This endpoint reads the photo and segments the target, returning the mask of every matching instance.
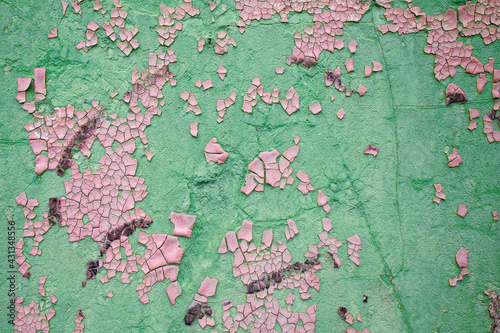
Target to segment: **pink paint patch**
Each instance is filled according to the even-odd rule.
[[[61,1],[62,6],[63,10],[63,15],[64,15],[67,9],[68,5],[68,3],[64,1]]]
[[[371,66],[366,65],[365,68],[365,72],[364,77],[366,78],[370,77],[372,73],[372,69]]]
[[[203,87],[203,90],[206,90],[213,87],[212,81],[211,80],[207,80],[202,83]]]
[[[197,137],[198,133],[198,126],[199,122],[197,121],[193,122],[190,122],[190,132],[193,137]]]
[[[30,78],[18,78],[18,90],[19,92],[24,91],[26,91],[29,87],[31,83],[32,79]]]
[[[458,153],[458,151],[454,148],[453,147],[452,154],[448,156],[448,167],[456,167],[460,165],[463,161],[461,157]]]
[[[354,71],[354,67],[353,60],[352,58],[345,60],[345,65],[347,72],[349,72]]]
[[[242,222],[242,226],[239,232],[238,233],[238,239],[243,239],[247,241],[247,242],[251,242],[253,238],[253,223],[247,220],[245,220]]]
[[[277,74],[282,74],[284,71],[284,67],[277,67],[275,71],[276,71]]]
[[[215,295],[216,289],[218,283],[218,279],[211,279],[207,277],[202,283],[198,291],[198,294],[207,297],[211,297]]]
[[[18,195],[15,199],[16,203],[19,205],[26,206],[27,202],[28,202],[27,197],[24,191]]]
[[[355,245],[362,245],[362,243],[359,235],[357,234],[355,234],[355,235],[348,238],[347,237],[347,241]]]
[[[458,250],[458,251],[455,257],[457,263],[460,268],[464,268],[467,266],[468,260],[468,253],[470,252],[462,247]]]
[[[179,282],[173,282],[175,283],[171,283],[166,289],[166,292],[168,296],[171,303],[171,305],[175,305],[176,301],[175,303],[176,298],[180,296],[182,294],[182,290],[180,285]]]
[[[344,109],[340,109],[337,113],[337,117],[340,119],[343,119],[344,115],[345,117],[345,113]]]
[[[367,89],[363,84],[359,84],[358,89],[357,91],[359,96],[363,96],[367,91]]]
[[[214,138],[210,140],[207,144],[205,148],[205,154],[207,163],[211,161],[213,161],[219,164],[224,164],[228,156],[228,153],[224,151],[223,150],[219,144],[218,145],[217,140],[214,136]]]
[[[374,61],[372,62],[373,66],[373,71],[375,72],[382,71],[383,69],[383,68],[380,62],[376,61]]]
[[[328,202],[328,197],[325,195],[323,193],[320,189],[318,192],[318,206],[323,206],[327,204]]]
[[[37,155],[35,159],[35,172],[39,175],[41,175],[46,169],[47,171],[49,159],[44,155]]]
[[[322,221],[323,225],[323,229],[327,232],[328,232],[333,228],[332,224],[332,220],[327,218],[323,218]]]
[[[309,105],[309,109],[313,114],[317,114],[322,111],[322,107],[320,102],[319,102]]]
[[[195,215],[191,215],[179,213],[171,212],[170,217],[169,217],[171,221],[174,225],[174,235],[181,236],[189,238],[191,236],[192,230],[197,217]]]
[[[461,216],[462,218],[466,216],[468,212],[468,210],[465,203],[461,203],[463,204],[459,204],[457,212],[457,215]]]
[[[354,39],[352,40],[348,43],[349,52],[350,51],[351,53],[355,53],[357,48],[357,43]]]
[[[47,36],[49,37],[47,38],[53,38],[57,37],[57,28],[52,29],[50,32],[49,32]]]
[[[370,144],[365,148],[364,153],[366,154],[370,154],[374,156],[377,156],[379,148],[374,146],[375,145]]]
[[[184,253],[184,249],[180,248],[180,243],[178,242],[178,238],[173,236],[167,235],[167,237],[164,243],[160,248],[161,251],[167,263],[172,264],[179,264],[181,261],[182,257]]]
[[[262,243],[266,245],[267,247],[271,247],[273,240],[273,229],[268,229],[263,232],[262,241]]]

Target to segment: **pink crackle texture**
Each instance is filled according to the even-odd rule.
[[[291,12],[301,12],[306,11],[313,15],[313,20],[312,27],[306,27],[302,36],[298,31],[295,35],[295,46],[293,50],[291,59],[298,64],[303,62],[306,67],[310,67],[316,64],[316,62],[323,50],[334,52],[334,49],[341,49],[345,46],[343,38],[334,39],[335,37],[343,34],[343,27],[346,22],[357,22],[362,18],[363,14],[367,12],[370,6],[370,2],[363,2],[356,0],[311,1],[289,0],[284,1],[276,0],[267,1],[247,0],[236,0],[236,9],[241,11],[240,16],[241,20],[237,21],[237,24],[240,28],[240,32],[244,31],[245,26],[250,25],[252,20],[271,19],[273,15],[280,14],[282,22],[288,22],[288,14]]]
[[[13,322],[15,326],[14,327],[14,332],[24,333],[28,333],[41,331],[45,333],[50,331],[49,322],[53,317],[55,315],[55,311],[53,306],[48,309],[45,313],[41,313],[41,306],[33,301],[30,302],[29,305],[23,305],[24,297],[17,297],[13,299],[15,306],[16,313],[16,317]]]
[[[245,176],[245,186],[239,189],[248,196],[253,190],[260,192],[264,190],[264,184],[268,184],[275,188],[279,186],[282,190],[287,184],[292,185],[295,179],[291,175],[293,171],[291,164],[297,156],[299,152],[299,145],[298,147],[299,138],[297,137],[294,145],[285,150],[281,155],[276,149],[266,152],[261,152],[258,157],[253,160],[248,166],[249,173]],[[301,181],[298,188],[304,194],[315,189],[310,184],[308,176],[299,170],[296,175]],[[279,156],[279,161],[277,160]]]
[[[484,64],[478,59],[472,56],[473,46],[464,44],[456,38],[479,35],[487,46],[500,37],[500,31],[497,27],[500,23],[500,6],[496,0],[479,0],[476,5],[470,1],[466,4],[459,7],[457,11],[449,9],[446,13],[434,16],[425,14],[419,8],[409,3],[407,9],[389,8],[385,11],[386,20],[394,22],[379,26],[379,30],[384,34],[388,32],[397,32],[401,34],[415,33],[424,30],[428,33],[426,45],[423,52],[435,55],[435,63],[434,74],[436,79],[440,81],[456,74],[456,67],[460,66],[468,73],[475,75],[480,74],[478,86],[481,92],[484,79],[481,75],[486,72],[494,74],[494,58],[490,58],[488,63]],[[493,86],[493,96],[500,87]]]
[[[318,260],[320,256],[319,250],[323,247],[328,247],[327,254],[331,255],[331,260],[325,258],[337,268],[341,265],[340,259],[337,255],[338,249],[343,243],[328,233],[332,230],[331,220],[326,219],[322,222],[326,230],[318,235],[320,242],[316,245],[310,245],[304,255],[307,259],[303,262],[297,262],[293,263],[292,256],[286,244],[278,240],[273,241],[273,229],[263,231],[262,240],[262,246],[253,241],[253,222],[244,220],[238,233],[231,231],[227,232],[223,239],[218,252],[222,254],[232,252],[234,257],[233,270],[234,277],[240,277],[241,281],[247,286],[247,299],[245,304],[237,305],[237,312],[233,317],[228,310],[234,305],[228,300],[223,303],[223,316],[224,326],[233,333],[240,329],[254,331],[263,330],[271,331],[279,324],[284,332],[294,331],[303,332],[313,332],[315,328],[316,314],[316,308],[315,304],[308,308],[305,313],[291,313],[291,307],[295,298],[294,294],[289,294],[284,301],[289,305],[284,308],[279,308],[279,300],[273,297],[274,291],[283,289],[298,290],[302,300],[312,298],[308,288],[320,290],[320,279],[315,273],[323,268],[322,263]],[[287,239],[291,238],[289,232],[291,226],[298,233],[294,220],[288,220],[288,227],[285,231]],[[347,240],[360,244],[360,240],[351,238]],[[298,325],[300,319],[303,325]]]

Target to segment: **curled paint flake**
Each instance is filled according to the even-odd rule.
[[[447,157],[448,161],[448,167],[456,167],[460,165],[463,161],[461,157],[456,149],[457,148],[453,148],[452,153]]]
[[[365,148],[364,152],[365,154],[369,154],[377,157],[379,148],[371,144],[370,144]]]
[[[460,102],[464,102],[468,100],[463,90],[453,83],[451,83],[447,86],[446,91],[446,104],[448,105],[454,103]]]
[[[56,38],[57,36],[57,27],[53,29],[48,33],[48,38]]]

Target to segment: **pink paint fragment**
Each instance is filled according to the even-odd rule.
[[[464,102],[468,100],[463,90],[453,83],[451,83],[446,87],[445,100],[446,104],[448,105],[452,103],[459,102]]]
[[[285,99],[280,101],[281,104],[284,110],[290,115],[298,110],[300,106],[300,100],[299,102],[300,97],[293,87],[291,87],[288,91],[285,96]]]
[[[345,117],[345,113],[344,109],[340,109],[337,113],[337,117],[340,119],[343,119],[344,115]]]
[[[53,38],[57,37],[57,28],[55,28],[51,30],[48,34],[48,38]]]
[[[382,71],[383,69],[383,68],[380,62],[376,61],[372,61],[373,68],[373,72],[375,72]]]
[[[366,78],[370,77],[372,73],[372,69],[371,66],[365,65],[365,72],[364,77]]]
[[[227,70],[224,66],[220,65],[217,71],[218,74],[221,79],[224,80],[225,76],[227,72]]]
[[[203,82],[202,81],[203,89],[204,90],[206,90],[213,87],[212,81],[211,80],[207,80]]]
[[[31,83],[32,79],[30,78],[18,78],[18,88],[17,88],[19,92],[23,92],[27,90],[29,87]]]
[[[209,1],[209,7],[212,12],[216,7],[215,3],[213,2],[215,1]]]
[[[199,122],[197,121],[193,122],[190,122],[190,132],[193,137],[197,137],[198,133],[198,126]]]
[[[482,93],[484,87],[489,80],[485,75],[484,73],[481,73],[479,77],[477,79],[477,87],[478,93]]]
[[[442,187],[441,184],[434,184],[435,190],[436,191],[435,196],[433,200],[435,202],[439,204],[441,201],[446,199],[446,196]]]
[[[291,293],[290,292],[286,298],[285,297],[285,301],[288,305],[292,305],[293,304],[295,299],[295,295],[294,295]]]
[[[363,84],[359,84],[357,92],[358,92],[359,96],[363,96],[367,91],[367,89]]]
[[[285,233],[287,237],[287,241],[288,240],[292,238],[298,233],[298,229],[294,220],[288,219],[287,222],[287,226],[285,230]],[[287,233],[288,230],[288,235]]]
[[[480,112],[476,109],[470,108],[469,111],[469,116],[470,120],[472,120],[479,117],[480,116]]]
[[[68,5],[68,3],[64,1],[61,1],[62,6],[63,10],[63,15],[64,15],[67,9]]]
[[[114,294],[113,296],[113,291],[109,291],[107,294],[108,299],[109,298],[113,298]]]
[[[322,221],[323,225],[323,229],[327,232],[328,232],[333,228],[332,224],[332,220],[327,218],[323,218]]]
[[[181,236],[189,238],[191,235],[194,224],[197,218],[195,215],[191,215],[179,213],[171,212],[169,217],[171,222],[174,224],[174,236]]]
[[[354,39],[352,40],[348,43],[349,52],[350,51],[351,53],[355,53],[357,48],[357,43]]]
[[[234,231],[230,231],[225,234],[226,239],[227,243],[227,247],[230,252],[234,252],[238,247],[238,242],[236,234]]]
[[[87,25],[87,29],[93,31],[97,31],[95,30],[99,29],[99,25],[92,21],[90,21]]]
[[[218,279],[211,279],[207,277],[202,283],[198,291],[198,294],[207,297],[211,297],[215,295],[216,289],[218,283]]]
[[[19,205],[26,206],[27,202],[28,202],[27,197],[25,192],[24,191],[18,195],[15,199],[16,203]]]
[[[453,148],[452,152],[453,153],[448,156],[448,167],[456,167],[460,165],[463,161],[461,157],[458,153],[458,151],[454,148]]]
[[[277,74],[282,74],[284,71],[284,67],[277,67],[275,71],[276,71]]]
[[[347,72],[355,71],[354,70],[353,60],[352,58],[345,60],[345,65]]]
[[[318,192],[318,197],[317,202],[318,200],[318,206],[323,206],[327,204],[328,202],[328,197],[325,195],[323,193],[320,189]]]
[[[223,238],[220,246],[218,250],[219,255],[220,254],[227,253],[228,249],[227,248],[226,238]]]
[[[273,229],[268,229],[263,232],[262,241],[262,243],[266,245],[267,247],[271,247],[273,240]]]
[[[205,40],[203,39],[199,39],[198,42],[198,51],[201,52],[203,51],[205,43]]]
[[[35,68],[34,71],[34,77],[35,75],[34,81],[35,93],[39,93],[43,95],[46,95],[46,88],[45,84],[46,76],[46,69],[44,68]]]
[[[172,283],[166,288],[166,292],[168,296],[171,303],[171,305],[175,305],[176,301],[175,303],[176,298],[180,296],[182,294],[182,290],[180,285],[178,281]]]
[[[317,114],[322,111],[322,107],[320,102],[319,102],[309,105],[309,109],[313,114]]]
[[[358,234],[355,234],[355,235],[348,238],[347,237],[347,241],[355,245],[362,245],[361,240]]]
[[[219,144],[218,145],[217,140],[214,136],[214,138],[210,140],[207,144],[205,148],[205,154],[207,163],[211,161],[213,161],[219,164],[223,164],[226,160],[228,156],[228,153],[224,151],[223,150]]]
[[[470,252],[462,247],[458,250],[458,251],[455,258],[457,263],[460,268],[464,268],[467,266],[468,258],[468,253]]]
[[[47,171],[49,159],[44,155],[37,155],[35,158],[35,172],[39,175],[41,175],[46,169]]]
[[[243,239],[247,241],[247,242],[251,242],[253,238],[253,223],[245,219],[242,223],[242,226],[239,232],[238,233],[238,239]]]
[[[457,276],[453,278],[450,277],[449,280],[449,284],[451,287],[455,287],[459,281],[462,281],[464,276],[465,276],[471,273],[469,271],[467,268],[462,268],[458,276]]]
[[[443,16],[442,24],[443,30],[448,31],[453,30],[457,28],[458,24],[457,12],[451,9],[448,9],[448,10]]]
[[[461,203],[463,204],[459,204],[457,212],[457,215],[461,216],[463,218],[467,215],[468,211],[468,210],[465,203]]]
[[[374,146],[375,145],[370,144],[365,148],[364,153],[366,154],[370,154],[374,156],[377,156],[379,148]]]

